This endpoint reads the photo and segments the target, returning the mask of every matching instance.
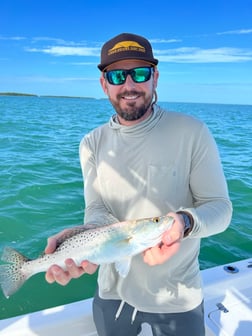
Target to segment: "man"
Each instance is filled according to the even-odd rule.
[[[165,111],[156,104],[157,96],[156,91],[159,73],[157,68],[158,60],[154,58],[151,45],[145,38],[133,34],[123,33],[111,39],[103,45],[101,53],[101,63],[97,66],[101,71],[100,83],[116,112],[109,122],[86,135],[80,144],[80,159],[84,177],[85,215],[85,223],[93,223],[100,225],[131,219],[158,216],[168,214],[174,217],[174,224],[163,236],[162,243],[133,258],[131,268],[126,278],[121,278],[116,271],[113,264],[100,266],[98,278],[98,290],[94,299],[93,312],[98,334],[103,336],[124,335],[138,335],[143,322],[150,323],[153,335],[204,336],[203,299],[198,259],[201,238],[224,231],[230,223],[232,209],[223,172],[215,142],[207,128],[203,123],[187,115]],[[78,267],[68,258],[66,273],[56,265],[50,268],[46,276],[48,283],[56,281],[63,285],[85,273],[94,273],[98,266],[85,261]],[[61,233],[48,239],[47,253],[53,252]]]

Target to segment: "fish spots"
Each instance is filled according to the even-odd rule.
[[[46,271],[52,265],[56,264],[61,267],[65,267],[65,259],[72,258],[77,264],[83,260],[88,260],[96,265],[115,263],[117,264],[116,269],[122,277],[126,276],[129,270],[131,257],[136,255],[147,249],[160,243],[162,234],[171,227],[174,219],[168,216],[154,217],[127,221],[101,226],[89,226],[83,230],[74,231],[75,234],[69,234],[65,240],[58,246],[54,253],[48,254],[44,254],[36,259],[30,260],[11,248],[5,248],[1,259],[9,264],[4,265],[0,265],[0,285],[6,298],[18,290],[28,278],[37,273]]]

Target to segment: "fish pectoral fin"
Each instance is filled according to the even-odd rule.
[[[124,259],[123,259],[119,261],[115,262],[115,267],[120,276],[125,278],[127,275],[129,271],[131,263],[131,258],[126,258]]]
[[[122,239],[121,237],[119,241],[118,239],[118,244],[122,245],[122,246],[130,244],[133,238],[132,236],[124,236]]]

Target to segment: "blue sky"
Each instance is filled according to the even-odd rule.
[[[158,87],[159,100],[173,102],[193,102],[247,104],[252,104],[252,0],[162,0],[128,1],[108,0],[101,1],[93,0],[1,0],[0,5],[0,92],[15,92],[34,93],[40,95],[63,95],[105,98],[99,83],[100,73],[96,66],[99,62],[100,48],[105,41],[122,32],[130,32],[142,35],[151,41],[155,57],[159,59],[160,77]]]

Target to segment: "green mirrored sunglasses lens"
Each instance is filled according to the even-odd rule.
[[[107,78],[110,84],[119,85],[124,83],[126,79],[126,75],[124,70],[112,70],[107,73]]]
[[[125,83],[128,73],[131,77],[133,81],[137,83],[141,83],[149,80],[152,72],[152,68],[150,67],[138,67],[140,68],[135,68],[127,70],[122,70],[118,69],[114,70],[111,70],[105,73],[105,76],[109,83],[113,85],[120,85]]]
[[[145,68],[137,68],[132,70],[132,77],[135,82],[139,83],[144,82],[150,79],[151,72],[151,68],[147,68],[147,67]]]

